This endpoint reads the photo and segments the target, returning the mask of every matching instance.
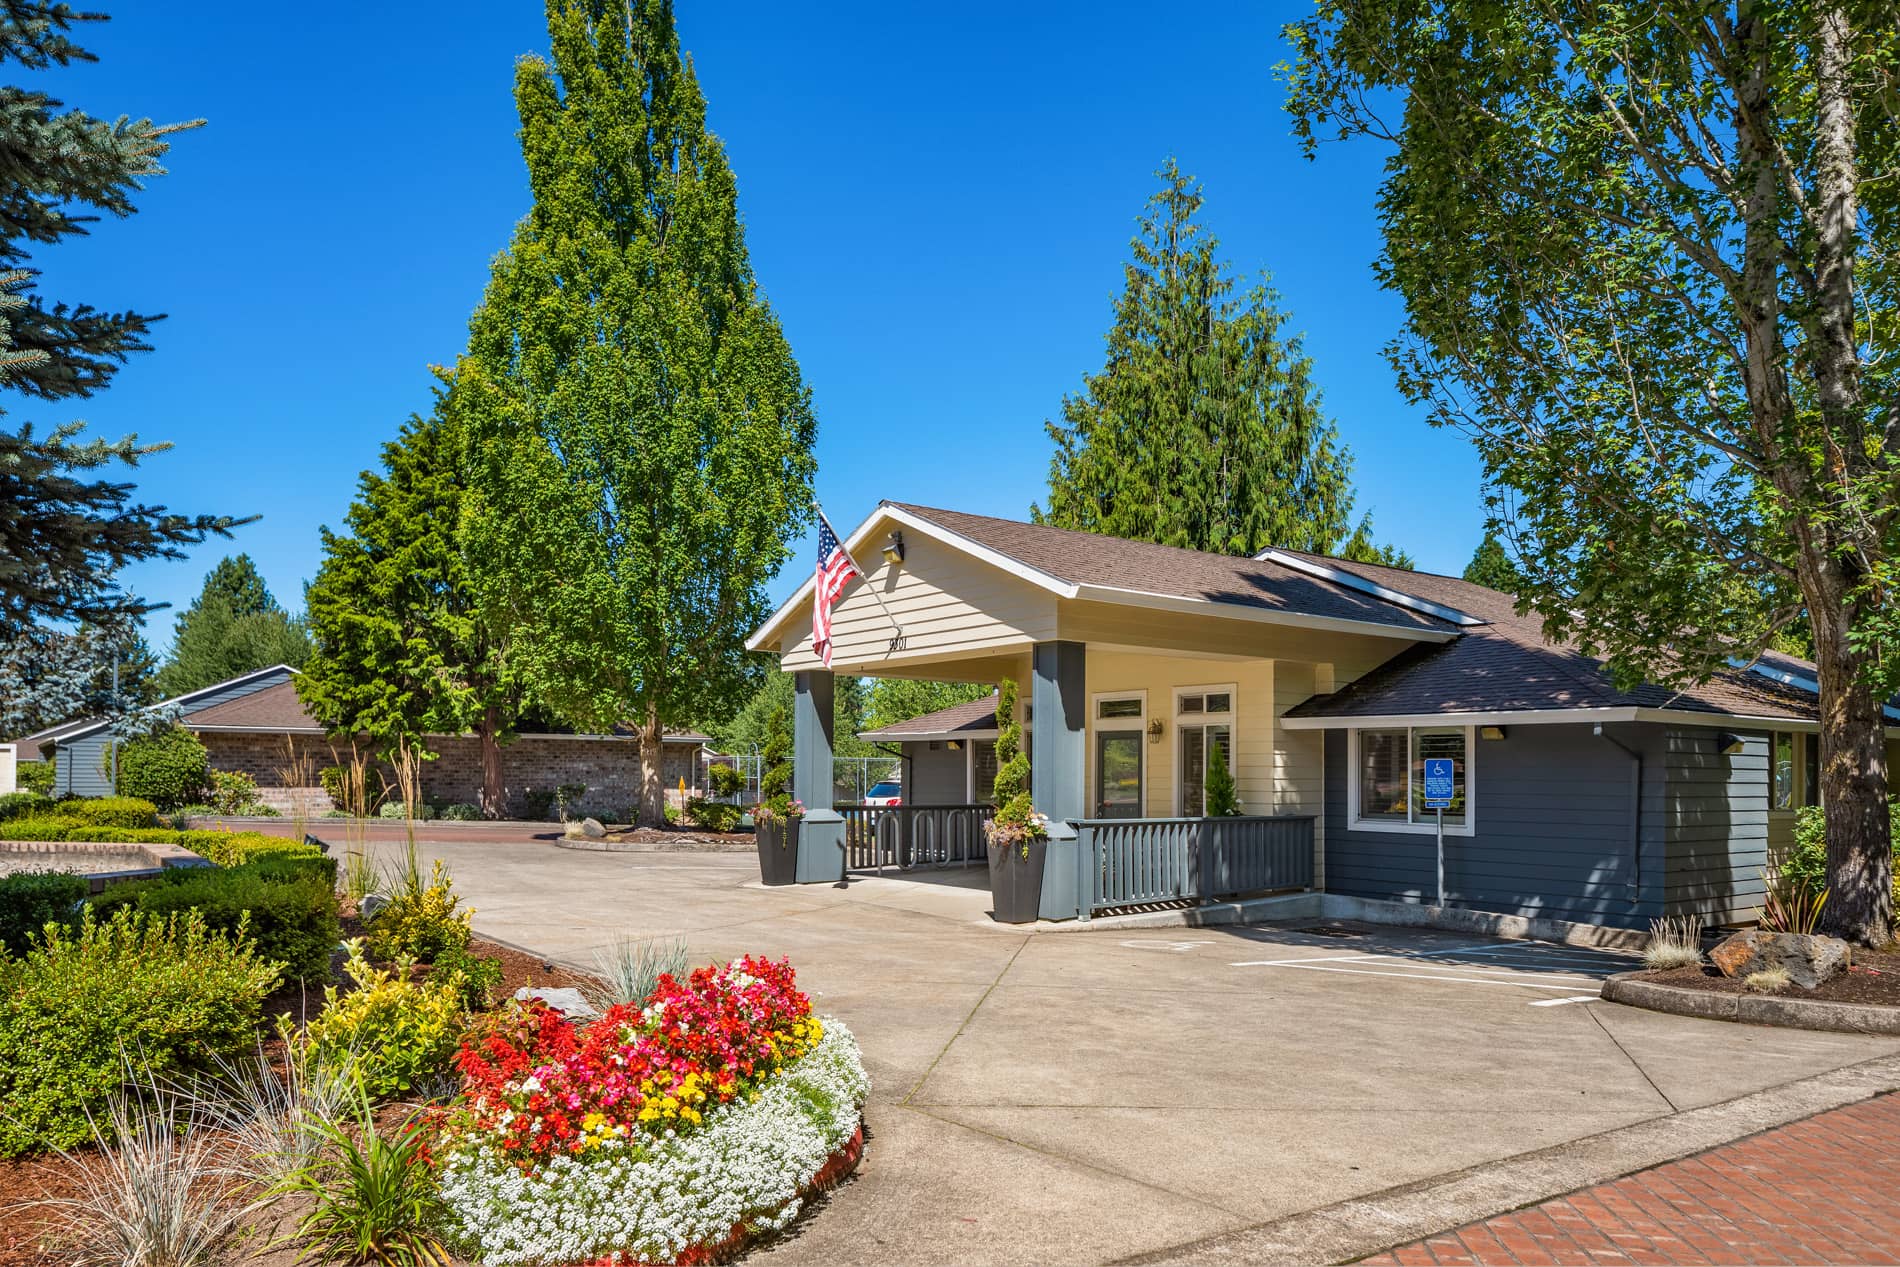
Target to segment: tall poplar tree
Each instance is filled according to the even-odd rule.
[[[664,728],[736,707],[758,672],[742,640],[768,613],[765,586],[812,515],[814,413],[788,342],[754,280],[737,207],[737,186],[720,141],[706,130],[704,102],[666,0],[549,0],[552,61],[530,56],[518,64],[515,94],[534,204],[495,267],[449,402],[469,444],[469,545],[488,614],[512,633],[514,662],[539,703],[585,730],[632,722],[641,737],[643,823],[663,822],[660,742]]]
[[[314,716],[337,733],[364,735],[392,750],[399,743],[426,754],[430,735],[473,733],[479,742],[482,777],[479,807],[487,818],[503,817],[508,809],[500,746],[516,718],[520,701],[505,658],[505,642],[482,617],[463,545],[464,448],[439,397],[432,414],[411,416],[396,439],[382,446],[382,472],[365,471],[346,517],[347,532],[321,529],[324,558],[305,598],[315,650],[297,680],[299,694]]]
[[[1218,241],[1196,218],[1204,203],[1201,189],[1170,160],[1158,174],[1163,182],[1143,213],[1107,343],[1106,366],[1062,401],[1062,422],[1045,424],[1055,446],[1047,508],[1031,507],[1037,523],[1219,553],[1251,555],[1270,547],[1292,548],[1410,567],[1403,553],[1371,544],[1369,514],[1354,522],[1350,455],[1324,412],[1299,337],[1282,337],[1287,318],[1263,283],[1241,292],[1218,254]]]

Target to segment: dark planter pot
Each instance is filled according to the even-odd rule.
[[[768,886],[783,886],[795,883],[798,856],[800,819],[758,822],[755,828],[756,844],[762,883]]]
[[[992,918],[997,922],[1016,924],[1032,923],[1038,920],[1047,845],[1047,840],[1034,840],[1028,844],[1028,857],[1024,858],[1021,844],[990,844],[988,852],[990,881],[993,903]]]

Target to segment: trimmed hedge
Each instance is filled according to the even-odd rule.
[[[317,847],[298,840],[255,832],[230,832],[202,829],[134,828],[85,824],[63,817],[16,820],[0,826],[0,839],[31,841],[63,841],[178,845],[222,866],[236,866],[259,856],[272,855],[319,858],[324,856]]]
[[[194,733],[177,724],[173,726],[129,741],[119,749],[117,787],[122,791],[146,798],[167,809],[203,799],[211,778],[207,749]]]
[[[83,824],[134,829],[159,827],[157,807],[152,801],[129,796],[110,796],[106,797],[69,800],[58,804],[54,812],[58,816]]]
[[[23,791],[35,792],[50,796],[55,782],[55,770],[52,763],[41,760],[21,760],[16,767],[16,785]]]
[[[77,919],[88,890],[88,883],[83,877],[57,871],[31,871],[0,877],[0,950],[15,956],[24,954],[32,941],[38,940],[48,923],[70,927]]]
[[[108,1095],[124,1083],[123,1052],[158,1079],[185,1067],[203,1067],[215,1053],[233,1057],[256,1042],[263,1001],[280,979],[276,968],[256,954],[249,938],[210,930],[203,918],[190,913],[155,919],[124,908],[107,921],[85,918],[74,932],[59,931],[18,960],[0,960],[0,1105],[0,1158],[54,1147],[71,1148],[91,1140],[88,1113],[99,1114]]]
[[[51,797],[33,790],[23,790],[10,793],[0,794],[0,822],[21,818],[37,817],[54,812],[55,802]]]
[[[153,917],[197,910],[209,928],[237,935],[248,917],[248,930],[260,958],[283,965],[285,980],[319,983],[330,980],[330,955],[341,939],[333,871],[312,863],[327,863],[331,860],[268,856],[235,868],[173,868],[157,879],[112,886],[89,904],[100,919],[127,905]]]

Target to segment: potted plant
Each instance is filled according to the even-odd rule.
[[[997,715],[1000,726],[996,753],[998,764],[993,793],[998,806],[988,829],[988,857],[993,909],[991,918],[1004,923],[1030,923],[1038,919],[1048,835],[1047,818],[1033,809],[1028,787],[1030,762],[1022,751],[1022,728],[1016,714],[1017,685],[1006,677],[999,687]]]
[[[805,812],[803,804],[792,797],[792,744],[785,707],[779,706],[768,719],[766,741],[761,754],[760,802],[753,808],[755,839],[762,883],[771,887],[795,883],[799,843],[799,826]]]

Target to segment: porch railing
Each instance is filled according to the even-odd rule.
[[[1310,816],[1256,816],[1248,817],[1149,819],[1098,819],[1078,821],[1079,918],[1115,908],[1183,901],[1213,901],[1246,893],[1312,887],[1314,872],[1314,818]]]
[[[987,865],[985,828],[993,809],[989,804],[880,806],[859,804],[834,806],[845,821],[846,869],[882,871],[889,867],[903,872],[919,866]]]

